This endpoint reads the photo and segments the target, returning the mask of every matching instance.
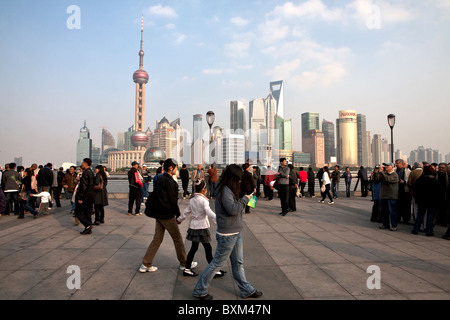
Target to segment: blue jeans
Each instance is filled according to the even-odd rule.
[[[435,214],[436,214],[437,208],[429,207],[425,205],[419,204],[418,207],[417,217],[415,223],[413,230],[414,232],[418,232],[426,214],[427,215],[426,224],[426,234],[430,235],[431,234],[433,233],[433,227],[434,223],[433,222]]]
[[[346,196],[349,197],[350,197],[351,191],[351,181],[347,182],[345,182],[346,190]]]
[[[392,228],[396,228],[397,226],[397,216],[398,218],[397,209],[397,200],[395,200],[381,199],[381,208],[383,225],[388,228],[390,227],[390,222]]]
[[[340,197],[338,196],[339,190],[339,183],[336,181],[332,181],[331,186],[332,192],[334,197],[336,198]]]
[[[209,190],[210,194],[209,195],[210,197],[214,197],[215,196],[216,184],[215,182],[209,182]]]
[[[22,218],[24,217],[24,212],[27,211],[35,216],[39,213],[30,205],[30,191],[27,191],[27,201],[25,202],[19,202],[19,217]]]
[[[245,298],[251,295],[256,291],[246,279],[243,264],[243,242],[241,233],[230,236],[224,236],[216,234],[217,243],[218,242],[214,258],[201,275],[192,293],[194,297],[201,297],[208,294],[208,288],[217,271],[224,267],[227,262],[228,258],[230,258],[233,277],[239,287],[241,298]]]

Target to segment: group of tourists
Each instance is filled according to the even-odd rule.
[[[381,166],[377,166],[371,176],[370,181],[374,203],[372,213],[371,222],[381,222],[380,229],[386,229],[397,232],[399,223],[413,226],[411,233],[416,235],[424,231],[426,236],[434,236],[434,227],[438,225],[448,227],[450,222],[450,166],[445,163],[439,163],[417,162],[411,167],[401,158],[392,163],[385,163]],[[442,238],[450,241],[450,227]]]
[[[79,169],[72,165],[66,172],[63,168],[54,169],[52,163],[41,165],[34,164],[28,168],[11,163],[5,165],[5,169],[0,172],[1,179],[0,198],[0,215],[9,216],[12,212],[20,219],[24,219],[26,213],[32,214],[34,219],[43,216],[48,216],[55,203],[56,207],[60,209],[63,190],[66,198],[72,203],[70,212],[75,218],[75,226],[81,222],[85,228],[80,234],[91,234],[93,226],[102,224],[106,221],[104,207],[108,205],[107,185],[108,181],[107,169],[100,165],[95,168],[95,175],[91,168],[92,163],[91,159],[86,158]],[[95,220],[91,221],[94,215]]]

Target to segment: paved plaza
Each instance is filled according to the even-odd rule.
[[[263,300],[450,300],[450,242],[440,238],[446,232],[444,227],[435,227],[435,237],[410,234],[412,227],[400,223],[398,232],[380,230],[377,223],[369,222],[372,204],[370,198],[354,197],[337,199],[335,205],[319,204],[317,199],[306,198],[297,200],[297,212],[281,217],[279,200],[267,201],[261,198],[252,213],[244,216],[245,225],[243,229],[245,269],[248,279],[256,289],[264,293]],[[138,270],[147,248],[153,237],[155,221],[145,216],[127,216],[127,199],[112,199],[106,210],[106,224],[95,227],[92,235],[81,236],[82,226],[74,226],[74,219],[69,212],[69,201],[62,200],[63,207],[51,209],[51,215],[34,220],[28,213],[23,221],[9,215],[0,217],[0,300],[193,300],[191,293],[198,278],[183,277],[178,264],[172,240],[167,233],[153,264],[160,269],[154,273],[141,274]],[[217,300],[239,300],[239,290],[233,281],[229,263],[226,277],[213,280],[209,293]],[[79,266],[81,289],[68,286],[68,280],[73,275],[71,266]],[[207,265],[202,245],[194,258],[199,264],[196,269],[199,274]],[[368,289],[368,283],[376,284],[370,266],[377,266],[381,277],[380,288]],[[188,226],[188,220],[179,226],[185,236]],[[181,211],[188,205],[188,200],[179,200]],[[191,243],[186,240],[186,252],[190,249]],[[216,233],[214,224],[210,232]]]

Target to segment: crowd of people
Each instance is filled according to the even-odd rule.
[[[92,163],[91,159],[85,158],[79,170],[74,165],[64,172],[64,168],[54,169],[52,163],[41,165],[34,164],[27,168],[12,163],[6,164],[4,170],[0,171],[1,180],[0,197],[0,216],[4,215],[9,216],[12,212],[19,219],[24,219],[27,213],[32,214],[34,219],[44,216],[48,216],[54,207],[60,208],[63,191],[67,200],[71,202],[71,213],[75,219],[75,226],[81,222],[85,228],[80,234],[91,234],[93,226],[102,224],[106,221],[104,207],[108,205],[107,185],[108,181],[108,174],[106,168],[100,165],[95,168],[95,173],[91,170]],[[91,221],[93,215],[95,220]]]

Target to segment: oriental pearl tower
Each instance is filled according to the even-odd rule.
[[[133,80],[136,84],[136,94],[135,117],[135,133],[131,137],[131,142],[135,149],[136,150],[144,150],[144,148],[148,142],[148,138],[147,134],[143,130],[144,126],[145,112],[145,87],[149,80],[149,76],[147,72],[143,69],[143,60],[144,56],[143,45],[143,18],[142,16],[141,31],[141,42],[139,54],[140,59],[139,64],[139,68],[133,75]]]

